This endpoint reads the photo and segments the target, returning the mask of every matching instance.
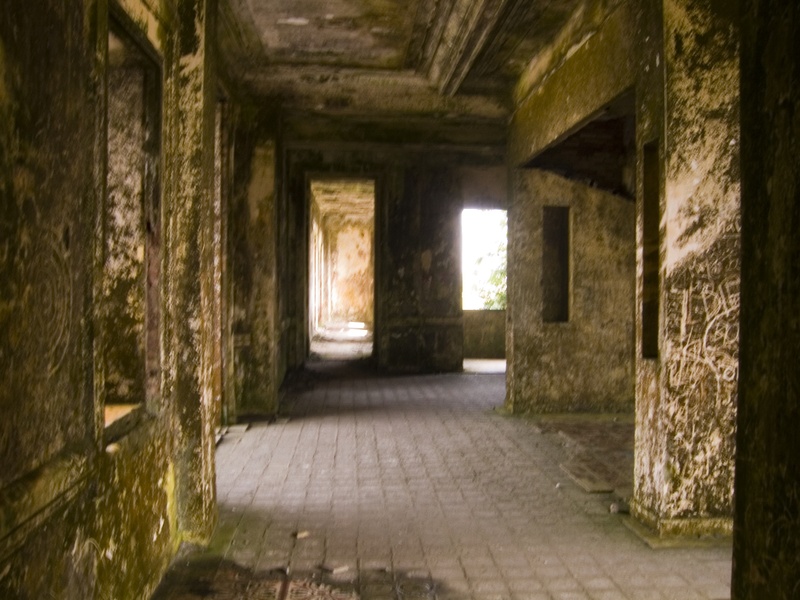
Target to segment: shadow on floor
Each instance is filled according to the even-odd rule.
[[[176,559],[154,594],[151,600],[381,600],[434,599],[447,596],[452,597],[444,586],[427,577],[406,573],[391,572],[385,569],[361,569],[357,573],[341,572],[329,572],[322,569],[311,573],[289,575],[283,570],[256,572],[230,561],[208,556],[189,550]]]

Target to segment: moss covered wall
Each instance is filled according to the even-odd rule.
[[[182,540],[204,541],[214,526],[213,423],[215,419],[214,382],[220,379],[211,333],[213,294],[213,124],[215,89],[208,33],[213,27],[213,2],[157,3],[127,0],[113,8],[114,17],[160,67],[162,135],[160,159],[152,160],[153,137],[139,135],[136,113],[148,113],[135,100],[128,104],[131,129],[106,128],[105,80],[115,78],[106,61],[109,9],[106,2],[66,2],[4,3],[0,17],[0,202],[0,342],[2,387],[0,402],[6,415],[0,435],[3,469],[0,478],[0,597],[147,598]],[[117,139],[130,160],[151,162],[142,186],[157,186],[159,204],[135,211],[140,191],[132,171],[110,169],[107,200],[106,159]],[[104,428],[104,405],[115,397],[140,406],[108,428]],[[105,317],[118,309],[130,322],[132,336],[115,336]],[[116,356],[136,357],[129,375],[113,379],[109,362]],[[122,272],[128,289],[114,303],[106,292]],[[121,394],[108,394],[127,378],[138,380]],[[109,112],[121,115],[121,99],[112,93]],[[141,308],[152,301],[158,306],[153,320]],[[155,234],[159,243],[154,257],[146,252]],[[125,189],[126,210],[112,195]],[[132,218],[115,220],[120,210]]]
[[[624,2],[607,2],[603,0],[591,0],[585,9],[576,14],[578,22],[573,24],[552,50],[553,56],[543,51],[542,57],[531,63],[518,84],[515,93],[517,105],[512,118],[509,133],[509,158],[512,165],[520,166],[550,146],[569,135],[635,84],[637,72],[638,40],[637,6]]]
[[[95,62],[97,8],[94,2],[20,2],[13,0],[0,6],[0,409],[4,415],[0,430],[0,506],[0,597],[92,596],[95,554],[91,546],[90,478],[94,465],[97,422],[93,396],[91,306],[94,216],[100,187],[100,173],[95,165],[95,133],[102,123],[96,109],[101,89]]]
[[[742,3],[741,91],[742,165],[742,298],[740,379],[739,383],[734,538],[734,569],[732,589],[733,599],[770,598],[785,600],[797,597],[800,592],[800,457],[800,371],[797,366],[800,349],[800,221],[800,171],[797,167],[800,153],[800,49],[798,45],[800,26],[800,8],[795,4],[772,0],[749,0]]]

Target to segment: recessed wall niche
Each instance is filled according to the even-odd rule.
[[[103,212],[103,298],[101,334],[107,342],[103,344],[105,379],[106,424],[126,413],[125,408],[152,402],[160,390],[160,345],[159,341],[161,258],[160,172],[161,72],[151,50],[127,33],[122,25],[113,20],[109,25],[107,82],[107,190]]]

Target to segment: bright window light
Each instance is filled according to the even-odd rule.
[[[465,209],[462,212],[462,276],[463,286],[462,305],[464,310],[506,309],[507,224],[507,212],[502,210]]]

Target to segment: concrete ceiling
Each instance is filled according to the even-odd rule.
[[[226,74],[256,96],[279,100],[286,109],[301,113],[371,116],[376,115],[427,115],[506,122],[510,111],[511,88],[531,58],[552,40],[582,0],[221,0],[219,40]]]

